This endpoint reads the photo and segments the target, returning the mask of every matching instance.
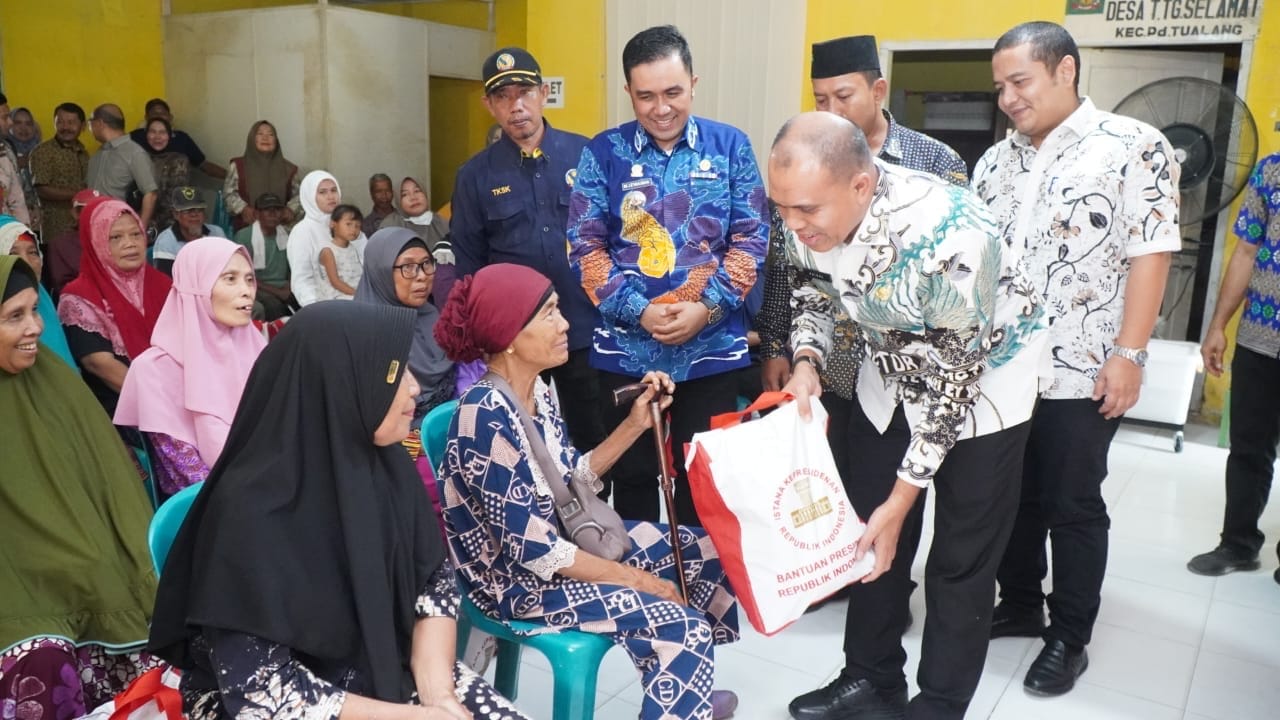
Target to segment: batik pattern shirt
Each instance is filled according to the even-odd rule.
[[[791,232],[775,209],[772,213],[768,254],[765,273],[764,302],[756,321],[761,337],[761,354],[766,359],[790,356],[787,342],[794,313],[790,303],[792,286],[797,282],[796,270],[787,264],[785,247]],[[934,175],[953,184],[964,186],[969,182],[965,163],[954,150],[940,141],[898,124],[888,110],[881,110],[888,124],[885,140],[878,155],[885,162]],[[849,351],[855,341],[855,330],[839,303],[833,303],[835,318],[833,352],[822,372],[823,387],[847,399],[851,399],[856,379],[855,368]]]
[[[29,165],[31,170],[33,184],[37,187],[46,186],[63,190],[78,191],[86,187],[86,178],[90,156],[82,143],[78,139],[64,145],[57,137],[39,144],[32,152]],[[70,200],[42,200],[42,237],[47,243],[68,229],[74,227]]]
[[[1275,153],[1262,159],[1256,167],[1244,192],[1242,205],[1234,227],[1235,234],[1242,240],[1258,247],[1253,271],[1249,283],[1237,337],[1238,345],[1270,357],[1280,357],[1280,153]]]
[[[353,668],[337,663],[306,663],[287,646],[245,633],[206,627],[191,643],[193,668],[184,674],[181,687],[187,716],[195,720],[211,720],[230,717],[269,718],[280,720],[337,720],[349,691],[358,694],[367,693],[363,676]],[[446,558],[430,579],[415,603],[416,617],[444,617],[456,619],[460,601],[450,561]]]
[[[1088,98],[1035,149],[1028,138],[1018,132],[989,149],[975,167],[973,187],[994,212],[1005,240],[1024,250],[1024,262],[1038,293],[1043,297],[1051,329],[1051,351],[1056,378],[1044,396],[1050,399],[1091,398],[1097,374],[1115,345],[1123,320],[1125,293],[1131,258],[1153,253],[1176,251],[1181,247],[1178,214],[1180,169],[1163,134],[1143,122],[1097,110]]]
[[[744,299],[754,284],[766,253],[768,228],[765,193],[749,140],[739,129],[705,119],[690,117],[683,135],[669,153],[659,148],[635,120],[597,135],[582,152],[569,207],[568,230],[572,262],[590,299],[597,304],[602,320],[593,337],[592,364],[599,369],[637,377],[652,369],[666,371],[676,382],[726,372],[749,364],[746,334],[748,330]],[[681,345],[663,345],[640,326],[640,316],[650,303],[699,302],[704,300],[719,306],[724,317]]]
[[[883,431],[901,403],[913,432],[897,475],[907,482],[927,487],[952,446],[960,439],[991,434],[1028,420],[1035,403],[1046,334],[1039,299],[1019,265],[1019,252],[1004,242],[987,208],[968,191],[930,176],[877,162],[877,188],[865,217],[849,242],[824,253],[815,252],[791,238],[787,246],[788,260],[805,280],[792,291],[799,314],[792,326],[791,346],[831,356],[834,298],[839,298],[858,333],[853,355],[858,367],[857,399],[870,421]]]
[[[471,591],[469,595],[479,608],[491,616],[499,616],[498,605],[523,597],[537,596],[541,589],[562,582],[556,571],[573,564],[578,546],[560,534],[550,482],[566,483],[574,476],[597,491],[604,487],[590,468],[589,456],[578,454],[542,380],[535,380],[536,421],[543,430],[543,442],[562,476],[546,477],[534,454],[521,422],[506,397],[483,378],[463,394],[453,420],[443,463],[445,516],[454,557],[459,561],[458,569]],[[522,616],[513,606],[507,606],[503,617]]]

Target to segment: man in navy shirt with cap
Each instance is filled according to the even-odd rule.
[[[550,371],[574,446],[587,449],[597,446],[604,438],[597,372],[588,363],[591,341],[599,315],[569,264],[566,231],[569,200],[586,137],[553,128],[542,116],[549,91],[536,60],[524,49],[509,46],[493,53],[483,64],[484,104],[502,130],[502,138],[466,161],[457,174],[452,200],[451,235],[459,275],[471,274],[491,263],[514,263],[530,267],[550,278],[560,298],[560,308],[569,324],[569,362]]]

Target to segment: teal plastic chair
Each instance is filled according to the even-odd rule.
[[[459,657],[465,649],[465,642],[471,627],[493,636],[497,642],[497,662],[494,687],[510,700],[516,700],[522,646],[528,646],[542,653],[550,663],[553,674],[553,720],[593,720],[598,674],[603,657],[613,646],[612,640],[603,635],[567,630],[546,632],[546,625],[518,620],[502,621],[489,617],[470,601],[463,587],[462,611],[459,621]],[[448,429],[458,401],[451,401],[435,408],[424,418],[421,430],[423,448],[436,470],[437,482],[442,483],[439,462],[443,457],[448,437]]]
[[[157,576],[160,575],[170,548],[188,512],[204,483],[200,482],[183,489],[168,499],[158,508],[149,526],[148,543]]]

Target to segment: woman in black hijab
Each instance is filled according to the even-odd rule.
[[[259,358],[249,378],[225,447],[175,540],[162,573],[151,630],[151,649],[183,671],[184,712],[192,719],[237,717],[244,713],[275,718],[351,717],[469,719],[473,711],[487,718],[524,718],[469,669],[454,662],[458,593],[438,527],[420,479],[399,443],[408,433],[419,388],[408,366],[415,313],[407,309],[335,301],[317,304],[298,313]]]

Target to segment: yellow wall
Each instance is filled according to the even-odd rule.
[[[529,0],[528,49],[538,59],[544,75],[565,77],[566,107],[561,110],[547,110],[544,115],[555,127],[591,137],[605,129],[606,116],[605,89],[605,3],[598,0]]]
[[[432,76],[430,80],[430,128],[431,186],[429,190],[432,207],[439,207],[450,201],[457,169],[470,157],[484,147],[486,132],[493,120],[481,102],[482,86],[481,82]]]
[[[164,94],[162,59],[162,30],[159,0],[82,0],[76,3],[76,12],[68,12],[65,3],[5,0],[0,3],[0,68],[3,72],[3,89],[12,107],[25,106],[32,110],[47,138],[53,135],[53,107],[68,100],[80,104],[88,115],[98,103],[113,102],[122,107],[128,128],[140,121],[145,101]],[[96,145],[86,126],[82,139],[92,150]]]
[[[1064,21],[1066,3],[1061,0],[1029,0],[1019,3],[994,3],[984,0],[918,0],[909,12],[904,12],[900,3],[851,3],[844,0],[808,0],[806,42],[811,43],[848,34],[875,34],[880,41],[963,40],[994,40],[1006,30],[1021,22],[1038,19],[1060,22]],[[1256,39],[1244,96],[1258,123],[1260,140],[1259,157],[1280,150],[1280,133],[1274,129],[1280,120],[1280,82],[1275,82],[1274,69],[1280,65],[1280,2],[1263,2],[1259,34]],[[1203,411],[1211,415],[1221,412],[1224,395],[1229,383],[1229,373],[1222,378],[1206,377]],[[809,60],[806,56],[804,68],[806,83],[801,102],[804,108],[812,110],[813,102],[807,83]],[[1228,257],[1234,246],[1235,239],[1229,232],[1225,244],[1219,251]],[[1235,319],[1227,331],[1231,344],[1228,355],[1234,350]],[[1227,211],[1233,220],[1239,207],[1238,201]]]

